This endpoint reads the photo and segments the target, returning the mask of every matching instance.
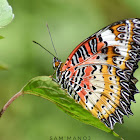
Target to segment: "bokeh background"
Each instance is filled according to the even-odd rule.
[[[32,43],[32,40],[36,40],[53,53],[54,53],[46,26],[48,22],[56,50],[60,59],[64,62],[70,53],[79,43],[92,34],[102,28],[114,22],[122,19],[136,17],[140,18],[140,0],[71,0],[9,0],[9,4],[13,7],[13,11],[15,15],[14,19],[6,28],[0,29],[0,34],[6,37],[0,41],[0,61],[8,66],[8,70],[0,71],[0,108],[16,93],[33,77],[44,75],[50,75],[53,73],[52,62],[53,57],[35,44]],[[59,136],[71,136],[72,138],[80,136],[84,136],[91,138],[91,140],[117,140],[117,138],[94,127],[84,124],[79,121],[72,118],[57,108],[56,105],[44,99],[30,95],[26,95],[17,99],[8,109],[0,120],[0,140],[49,140],[51,136],[54,140],[59,140]],[[124,117],[124,125],[117,124],[115,127],[115,131],[127,140],[135,140],[139,138],[140,134],[140,96],[138,93],[135,97],[137,103],[132,103],[131,108],[135,116]],[[140,80],[140,68],[136,71],[135,76]],[[140,91],[140,81],[136,84]]]

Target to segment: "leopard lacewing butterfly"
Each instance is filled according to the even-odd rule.
[[[82,105],[83,107],[89,111],[96,117],[102,121],[106,126],[112,129],[117,122],[123,124],[123,115],[134,115],[130,109],[131,101],[135,102],[134,95],[139,92],[135,85],[137,80],[133,75],[135,71],[138,67],[138,63],[140,59],[140,19],[134,18],[136,19],[127,19],[120,21],[114,23],[100,30],[86,39],[77,46],[71,53],[67,59],[65,63],[63,63],[56,57],[52,54],[54,57],[53,62],[53,66],[56,71],[56,81],[60,84],[63,89],[67,89],[67,93],[78,103]]]

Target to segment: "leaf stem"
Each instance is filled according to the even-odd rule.
[[[13,96],[4,106],[1,110],[0,113],[0,118],[2,115],[13,101],[17,98],[23,94],[23,92],[19,92]]]

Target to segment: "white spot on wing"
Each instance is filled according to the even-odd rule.
[[[96,103],[90,102],[90,100],[88,99],[88,102],[86,104],[89,110],[90,109],[91,110],[91,107],[93,107],[93,106]],[[89,97],[88,97],[89,98]]]
[[[112,30],[107,30],[101,33],[101,35],[102,37],[112,35],[114,34],[110,31]]]

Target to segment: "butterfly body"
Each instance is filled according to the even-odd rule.
[[[136,79],[133,75],[134,71],[138,68],[137,64],[140,59],[140,19],[126,19],[112,24],[97,32],[89,37],[77,46],[72,52],[69,56],[67,60],[64,64],[56,58],[54,60],[54,66],[56,69],[56,79],[63,89],[67,89],[68,94],[77,102],[92,113],[96,117],[100,119],[106,125],[112,129],[113,129],[116,122],[123,123],[123,115],[134,115],[130,109],[131,101],[135,102],[134,95],[139,92],[135,86]]]

